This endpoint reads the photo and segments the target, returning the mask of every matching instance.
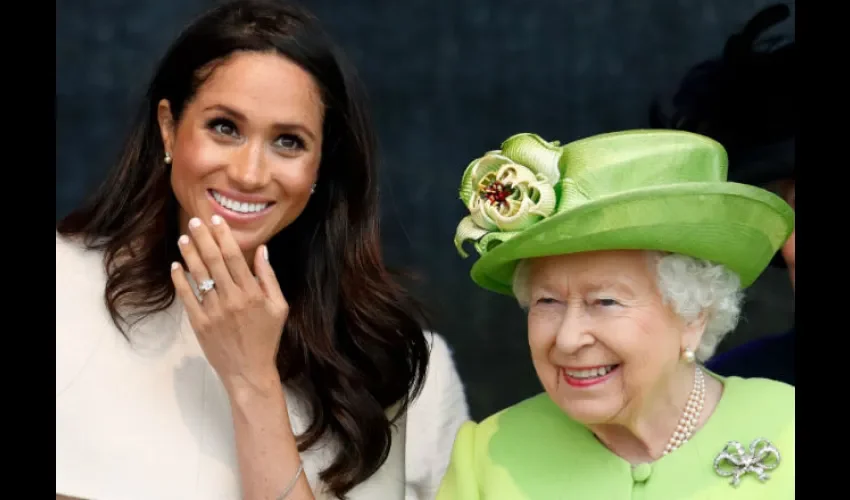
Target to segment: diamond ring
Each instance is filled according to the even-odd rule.
[[[216,282],[212,279],[207,279],[202,281],[198,287],[199,293],[203,296],[214,288]]]

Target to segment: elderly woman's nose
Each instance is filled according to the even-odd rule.
[[[583,347],[593,343],[592,329],[592,325],[585,313],[575,309],[565,314],[557,333],[556,344],[559,350],[570,353],[578,350]]]
[[[259,189],[268,182],[269,170],[266,165],[264,147],[260,144],[248,143],[235,154],[231,158],[227,171],[228,176],[235,186],[241,189],[248,191]]]

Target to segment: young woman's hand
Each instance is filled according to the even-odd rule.
[[[204,288],[203,284],[211,279],[215,284],[208,292],[201,291],[200,301],[195,294],[180,264],[174,262],[171,274],[178,296],[183,301],[193,328],[208,360],[229,391],[243,387],[263,390],[267,389],[280,390],[280,383],[275,362],[284,325],[288,315],[289,307],[282,293],[274,272],[268,261],[268,251],[265,245],[259,247],[254,256],[254,276],[226,222],[220,216],[213,216],[209,226],[194,217],[189,224],[189,235],[181,236],[178,244],[189,272],[200,290]]]

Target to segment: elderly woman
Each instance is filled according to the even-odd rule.
[[[478,422],[462,425],[454,444],[451,462],[438,494],[438,500],[601,499],[789,499],[794,497],[794,387],[776,381],[715,376],[700,365],[738,322],[742,290],[756,279],[793,229],[793,211],[781,198],[758,188],[726,182],[726,151],[715,141],[689,132],[640,130],[598,135],[562,147],[526,133],[510,137],[501,147],[470,164],[462,179],[461,195],[471,214],[460,223],[455,242],[463,256],[462,243],[472,240],[481,257],[472,268],[472,279],[485,289],[515,297],[527,311],[529,344],[533,363],[545,392]]]

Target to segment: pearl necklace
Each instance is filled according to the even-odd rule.
[[[689,397],[686,407],[680,419],[677,427],[670,439],[663,453],[664,456],[677,449],[687,442],[693,434],[699,421],[701,413],[703,409],[705,400],[705,380],[703,371],[697,366],[695,369],[694,385]]]

